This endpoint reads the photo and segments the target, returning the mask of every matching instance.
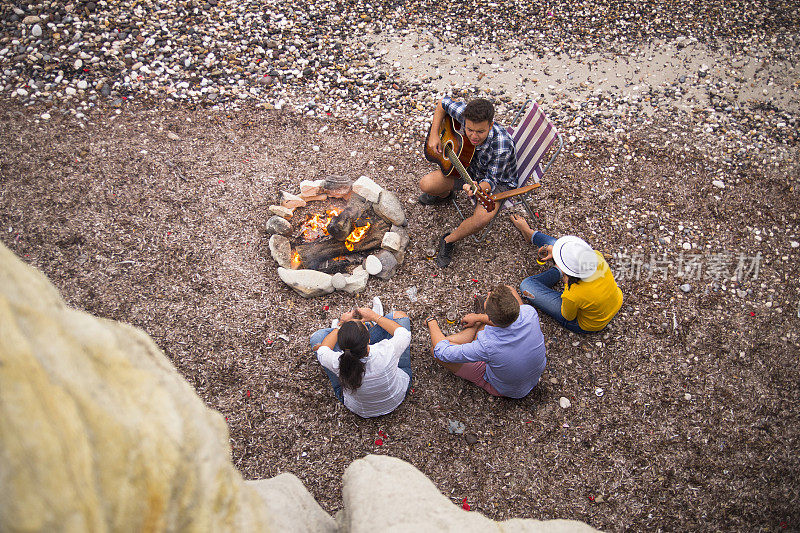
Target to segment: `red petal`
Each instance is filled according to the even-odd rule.
[[[379,446],[383,445],[383,440],[379,438],[378,437],[375,441],[375,443],[378,447]]]
[[[752,317],[756,316],[755,315],[755,312],[752,312],[751,310],[750,315]]]
[[[465,510],[470,511],[471,509],[470,505],[467,503],[467,499],[465,496],[462,501],[462,508]]]

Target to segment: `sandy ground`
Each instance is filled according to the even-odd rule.
[[[456,88],[471,87],[487,92],[503,91],[516,101],[527,98],[546,100],[565,96],[583,101],[591,94],[609,93],[622,97],[633,95],[643,96],[647,88],[675,84],[684,85],[684,91],[676,107],[685,111],[695,105],[709,105],[708,94],[697,86],[698,73],[705,64],[708,77],[721,80],[723,84],[736,87],[736,98],[731,102],[766,102],[795,113],[800,109],[799,75],[791,61],[771,59],[765,48],[733,53],[724,46],[712,48],[695,40],[656,41],[639,45],[625,55],[607,52],[582,54],[572,57],[562,53],[530,54],[512,44],[504,49],[485,45],[479,48],[459,47],[441,41],[431,34],[409,31],[399,39],[394,36],[374,36],[372,41],[379,49],[386,64],[394,68],[397,75],[409,82],[430,78],[434,88],[444,94]],[[656,110],[647,104],[644,109],[650,117]]]

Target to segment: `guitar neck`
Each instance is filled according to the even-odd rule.
[[[451,161],[459,173],[462,178],[466,182],[474,189],[478,187],[476,183],[471,178],[468,173],[466,169],[461,162],[454,152],[451,146],[447,145],[445,148],[445,154],[447,158]]]

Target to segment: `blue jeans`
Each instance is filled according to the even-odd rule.
[[[562,273],[558,268],[553,267],[541,273],[524,279],[520,284],[520,291],[525,302],[555,319],[561,326],[575,333],[593,333],[582,329],[578,324],[577,319],[569,320],[565,319],[561,312],[562,301],[560,293],[552,288],[562,279]],[[545,245],[552,245],[558,240],[537,230],[530,240],[536,249]],[[525,296],[523,290],[533,294],[533,298]]]
[[[375,344],[383,340],[392,337],[388,332],[376,324],[372,324],[368,329],[370,338],[369,345]],[[407,391],[411,389],[411,382],[412,374],[410,356],[410,344],[401,355],[398,364],[398,368],[406,373],[409,377],[409,385]],[[333,387],[334,393],[336,397],[340,402],[344,403],[344,401],[341,384],[337,375],[327,368],[322,366]],[[315,332],[310,339],[310,343],[312,347],[321,343],[324,339],[334,328],[324,328]],[[394,318],[391,312],[385,316],[394,321],[410,331],[411,327],[411,321],[409,317]],[[334,347],[334,351],[342,351],[337,343]]]

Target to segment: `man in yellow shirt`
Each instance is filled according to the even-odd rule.
[[[532,230],[524,218],[516,214],[511,214],[511,221],[524,237],[538,249],[540,263],[552,258],[557,265],[542,273],[529,277],[521,282],[520,289],[526,302],[554,318],[561,325],[574,333],[586,333],[599,331],[605,327],[616,314],[622,305],[622,293],[615,281],[610,268],[601,253],[594,250],[583,240],[574,236],[566,236],[556,239],[541,232]],[[560,293],[552,288],[560,281],[564,282],[564,290]]]

